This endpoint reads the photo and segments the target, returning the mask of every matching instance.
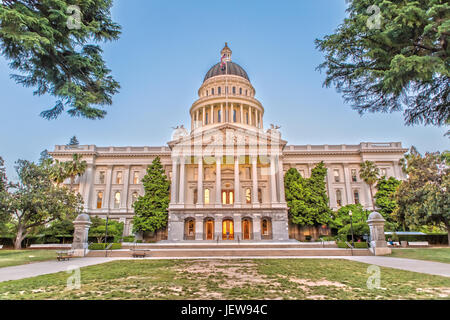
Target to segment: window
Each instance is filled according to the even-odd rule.
[[[248,90],[245,90],[245,95],[248,96]]]
[[[194,236],[195,234],[195,224],[194,220],[189,220],[188,223],[188,236]]]
[[[352,182],[357,182],[357,171],[356,169],[353,169],[351,170]]]
[[[219,123],[222,122],[221,119],[221,110],[219,110],[218,113],[218,121]]]
[[[381,177],[386,177],[387,175],[387,169],[386,168],[382,168],[380,171],[381,175]]]
[[[118,173],[117,171],[116,178],[116,184],[122,184],[122,173],[120,170]]]
[[[251,179],[251,168],[249,167],[245,167],[245,175],[247,179]]]
[[[264,202],[262,200],[262,189],[258,189],[258,199],[259,203],[260,203]]]
[[[97,209],[101,209],[102,208],[103,200],[103,192],[99,191],[101,192],[98,192],[97,197]]]
[[[133,175],[133,184],[139,184],[140,182],[139,176],[139,172],[137,171],[135,171]]]
[[[236,110],[233,110],[233,122],[234,122],[238,121],[236,119],[237,113],[236,115]]]
[[[264,236],[268,236],[269,234],[269,223],[267,219],[263,219],[262,222],[262,235]]]
[[[340,182],[340,174],[338,169],[335,169],[334,172],[334,178],[335,182],[338,182],[336,183]]]
[[[104,171],[100,171],[99,174],[99,184],[105,184],[105,173]]]
[[[221,87],[218,87],[218,95],[221,95]]]
[[[360,204],[359,193],[357,190],[354,190],[354,203],[356,204]]]
[[[193,199],[194,197],[193,202],[195,204],[197,204],[198,200],[198,193],[197,189],[194,189]]]
[[[214,92],[214,88],[212,88],[211,91],[211,95],[212,95],[216,94]]]
[[[239,94],[242,95],[242,88],[239,88]]]
[[[237,94],[236,93],[236,87],[233,87],[232,90],[233,95]]]
[[[116,192],[114,198],[114,208],[117,209],[120,207],[121,194],[120,192]]]
[[[250,113],[246,112],[246,122],[247,126],[249,123],[249,114]]]
[[[208,90],[206,90],[206,96],[208,96]]]
[[[251,190],[252,189],[248,188],[246,190],[246,203],[249,204],[251,203]]]
[[[209,189],[205,189],[204,192],[204,204],[208,205],[209,203],[210,205],[210,191]]]
[[[340,207],[342,206],[342,194],[340,190],[336,190],[336,198],[337,206]]]
[[[207,111],[205,114],[205,124],[207,125],[209,121],[208,122],[208,117],[209,113]]]
[[[132,205],[137,201],[139,196],[138,192],[134,192],[132,195]]]

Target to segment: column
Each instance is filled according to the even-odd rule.
[[[224,111],[223,104],[221,104],[221,123],[224,123],[225,121],[225,116]]]
[[[216,199],[215,206],[217,207],[221,207],[222,203],[221,194],[221,164],[222,158],[220,157],[216,157]]]
[[[201,156],[199,157],[198,158],[198,169],[197,174],[198,178],[197,189],[197,205],[202,206],[204,202],[203,182],[203,157]]]
[[[234,214],[233,218],[234,224],[234,232],[235,240],[243,240],[242,233],[242,218],[241,214]]]
[[[270,163],[270,175],[271,181],[270,185],[271,191],[271,202],[274,203],[278,202],[277,199],[277,194],[276,175],[275,163],[276,159],[275,156],[271,156]]]
[[[216,214],[215,217],[214,223],[215,235],[214,240],[217,240],[219,237],[219,240],[222,240],[222,228],[223,218],[222,214]]]
[[[258,182],[257,163],[257,156],[252,156],[251,160],[252,162],[252,203],[254,204],[258,204]]]
[[[215,106],[211,105],[211,110],[210,112],[211,114],[210,119],[211,117],[210,122],[212,124],[214,124],[214,107]]]
[[[239,165],[239,156],[237,156],[235,157],[234,176],[234,185],[235,193],[235,204],[239,206],[240,204],[240,184]]]
[[[94,165],[92,164],[88,164],[86,172],[81,181],[83,184],[83,193],[79,192],[83,195],[84,205],[84,210],[87,211],[91,206],[91,195],[93,191],[93,187],[95,183],[95,172]]]
[[[203,240],[203,216],[201,215],[197,216],[196,215],[195,230],[195,240]]]
[[[198,128],[199,118],[199,111],[197,108],[196,115],[196,122],[195,127]]]
[[[243,108],[243,104],[240,104],[240,123],[242,123],[243,125],[244,121],[244,117]]]
[[[260,119],[260,128],[263,128],[263,123],[262,112],[259,113]]]
[[[129,166],[125,166],[124,175],[123,179],[124,183],[122,192],[121,203],[121,208],[123,209],[127,209],[128,207],[128,198],[130,174],[130,166],[128,165]]]
[[[281,203],[285,203],[285,194],[284,181],[284,177],[283,162],[280,156],[278,158],[278,169],[279,187],[279,196],[280,194],[279,202]]]
[[[202,109],[202,126],[205,126],[206,124],[206,114],[205,109],[206,111],[205,105]]]
[[[344,164],[344,175],[346,191],[347,199],[347,205],[352,204],[353,202],[352,190],[350,180],[351,179],[348,164]]]
[[[328,188],[328,193],[330,204],[330,208],[337,208],[336,198],[336,194],[332,186],[333,180],[334,182],[333,177],[332,169],[331,167],[327,167],[327,177],[326,177]]]
[[[249,105],[249,125],[252,125],[252,109]]]
[[[111,193],[112,175],[113,166],[111,165],[109,165],[106,174],[106,187],[105,191],[103,204],[103,208],[109,209],[110,207]]]
[[[185,160],[183,156],[181,157],[180,158],[180,176],[179,191],[179,195],[178,199],[180,204],[184,204],[185,202]]]
[[[171,188],[171,202],[172,204],[176,204],[178,202],[177,199],[177,195],[178,173],[177,160],[178,159],[174,158],[172,160],[172,169]]]

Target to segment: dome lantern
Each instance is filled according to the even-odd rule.
[[[228,46],[226,41],[225,43],[225,47],[222,49],[221,54],[221,60],[223,61],[227,61],[227,62],[231,61],[232,52],[230,48]]]

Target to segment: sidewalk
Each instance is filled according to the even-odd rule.
[[[343,257],[344,259],[370,264],[397,269],[415,272],[442,276],[446,277],[450,277],[450,264],[429,261],[410,259],[379,256],[353,256],[351,257]]]
[[[167,258],[144,258],[147,260],[169,260],[173,259],[182,260],[188,260],[223,259],[227,260],[238,259],[343,259],[397,269],[447,277],[450,277],[450,264],[435,262],[409,259],[399,258],[368,256],[328,256],[276,257],[211,257]],[[67,271],[69,267],[83,267],[100,264],[116,260],[138,260],[132,258],[99,258],[80,258],[62,262],[52,261],[39,262],[24,265],[0,268],[0,282],[16,280],[54,273]],[[144,259],[138,259],[139,261]]]

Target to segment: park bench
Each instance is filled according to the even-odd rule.
[[[57,260],[60,261],[69,261],[73,256],[74,252],[72,251],[58,251],[57,254]]]
[[[145,258],[147,255],[147,250],[132,250],[131,249],[133,258]]]
[[[428,247],[429,245],[428,241],[423,241],[421,242],[410,242],[408,243],[410,247]]]

